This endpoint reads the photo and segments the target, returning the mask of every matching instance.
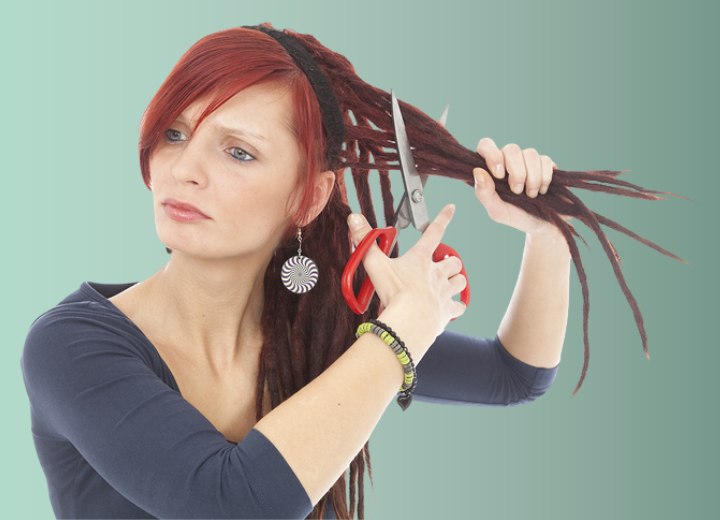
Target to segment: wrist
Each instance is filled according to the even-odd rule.
[[[526,242],[529,244],[538,244],[547,247],[552,247],[560,249],[564,251],[569,255],[570,253],[566,238],[558,228],[552,225],[548,225],[530,233],[526,233]]]
[[[410,353],[416,365],[436,338],[423,325],[424,320],[418,319],[418,315],[414,312],[410,306],[403,305],[399,303],[393,303],[383,310],[376,318],[385,323],[394,330],[403,342]]]

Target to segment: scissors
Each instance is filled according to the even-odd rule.
[[[418,173],[408,140],[405,126],[399,105],[393,90],[391,90],[392,111],[396,141],[400,162],[400,168],[406,190],[393,217],[394,226],[373,229],[361,240],[346,265],[342,275],[341,286],[344,297],[349,307],[357,314],[363,314],[367,309],[375,290],[369,275],[365,279],[356,297],[353,291],[353,282],[357,268],[374,241],[380,239],[379,247],[386,255],[395,246],[398,230],[406,228],[411,224],[423,234],[429,223],[429,219],[423,191],[428,176]],[[441,242],[433,253],[433,261],[439,261],[451,256],[460,257],[456,251]],[[469,283],[461,293],[461,299],[468,307],[470,298]],[[462,267],[461,274],[467,278],[466,272],[461,260]]]

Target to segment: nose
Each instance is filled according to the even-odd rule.
[[[203,160],[204,155],[202,139],[197,136],[186,139],[182,144],[176,143],[169,146],[176,146],[177,150],[174,156],[174,160],[170,167],[171,174],[180,183],[189,182],[193,182],[197,184],[204,185],[207,181],[206,173],[204,167],[208,160]]]

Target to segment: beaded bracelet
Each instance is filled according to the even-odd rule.
[[[417,384],[417,377],[416,368],[411,356],[404,343],[394,331],[388,326],[382,322],[376,319],[371,319],[359,325],[356,332],[357,339],[363,334],[367,332],[372,332],[378,336],[389,346],[390,346],[403,367],[404,373],[404,380],[397,399],[399,405],[403,411],[407,409],[412,401],[412,397],[411,393],[415,388]]]

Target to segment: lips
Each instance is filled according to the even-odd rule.
[[[168,198],[163,201],[164,205],[168,204],[182,210],[196,213],[210,219],[210,217],[204,213],[198,208],[188,203],[172,198]]]

